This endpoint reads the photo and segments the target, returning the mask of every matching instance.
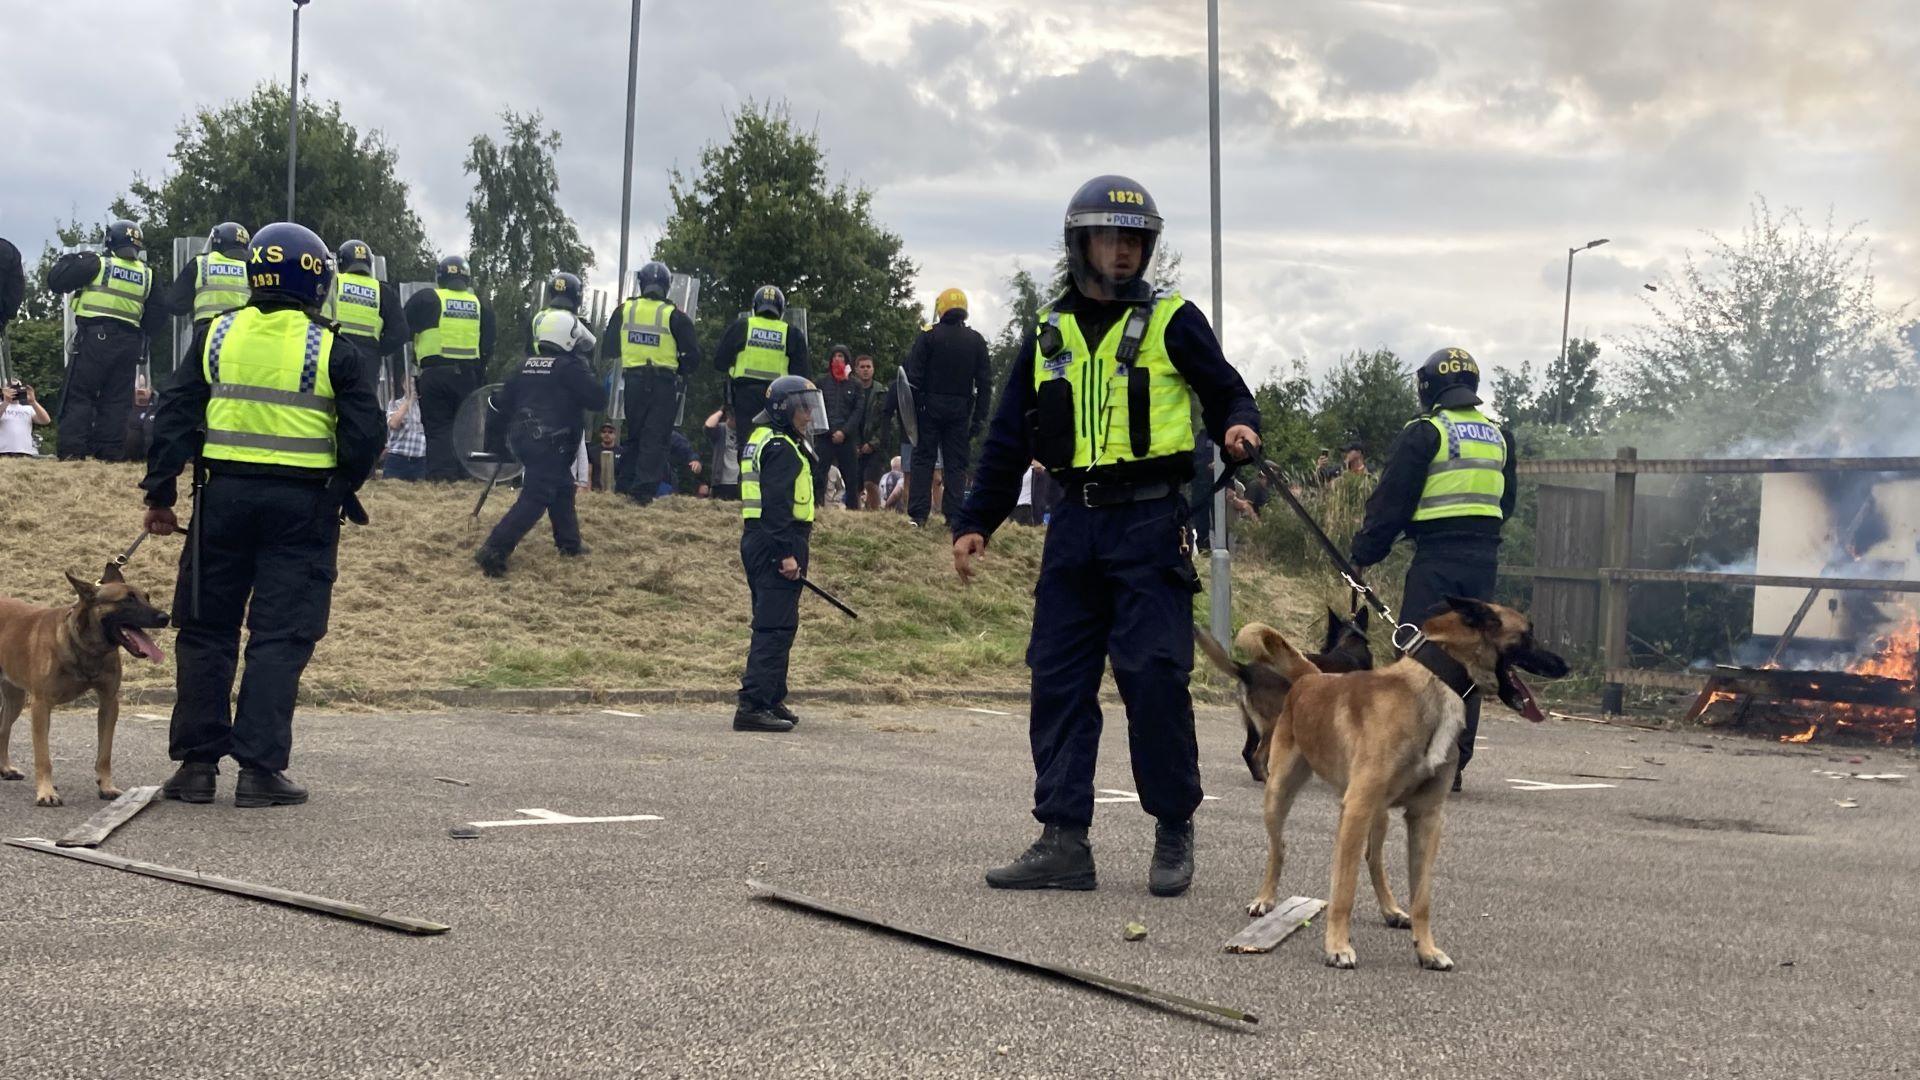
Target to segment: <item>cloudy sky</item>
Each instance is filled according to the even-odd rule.
[[[1234,362],[1255,379],[1298,357],[1318,369],[1348,349],[1387,346],[1415,360],[1443,344],[1465,345],[1494,367],[1546,360],[1558,349],[1566,248],[1605,236],[1611,244],[1578,257],[1572,330],[1606,340],[1644,318],[1644,291],[1711,230],[1736,234],[1755,195],[1862,226],[1875,245],[1885,302],[1920,296],[1920,23],[1907,0],[1222,0],[1226,345]],[[745,99],[783,99],[828,148],[834,172],[873,187],[880,218],[905,238],[924,300],[951,283],[974,296],[975,322],[990,334],[1002,321],[1002,281],[1015,264],[1045,269],[1065,198],[1086,177],[1121,171],[1149,186],[1167,219],[1167,242],[1184,254],[1186,294],[1209,302],[1205,28],[1203,0],[649,0],[644,13],[633,230],[642,253],[660,230],[668,168],[689,165]],[[628,4],[621,0],[523,3],[490,0],[315,0],[302,19],[302,64],[312,95],[339,100],[350,122],[386,133],[435,245],[464,246],[464,144],[505,109],[540,110],[566,140],[559,161],[563,201],[597,248],[604,283],[616,264]],[[8,47],[0,82],[0,230],[31,256],[66,216],[95,217],[135,172],[162,174],[178,122],[197,105],[243,96],[261,79],[286,79],[290,4],[273,0],[0,0]],[[144,44],[132,69],[114,73],[108,40]]]

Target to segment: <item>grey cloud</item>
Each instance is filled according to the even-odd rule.
[[[1329,89],[1338,94],[1392,94],[1408,90],[1434,75],[1439,66],[1439,54],[1428,45],[1371,30],[1361,30],[1346,35],[1334,42],[1325,54]]]

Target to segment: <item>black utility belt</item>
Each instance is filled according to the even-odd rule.
[[[1118,482],[1085,481],[1066,483],[1065,488],[1067,501],[1091,508],[1105,507],[1158,500],[1174,494],[1179,490],[1175,484],[1165,481],[1158,481],[1134,483]]]
[[[423,370],[433,369],[443,367],[478,366],[483,363],[479,358],[465,359],[451,359],[440,356],[432,356],[421,359],[419,366]]]

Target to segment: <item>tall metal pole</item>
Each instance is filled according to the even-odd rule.
[[[618,280],[615,295],[616,303],[625,299],[628,285],[630,211],[637,84],[637,66],[640,38],[642,0],[632,0],[624,158],[621,200],[621,214]]]
[[[294,0],[292,30],[292,55],[289,91],[290,102],[289,117],[289,141],[287,165],[286,206],[286,221],[295,221],[295,184],[297,153],[297,124],[299,89],[299,34],[301,8],[307,0]]]
[[[1568,248],[1565,300],[1563,310],[1563,330],[1560,351],[1560,362],[1564,373],[1566,369],[1570,315],[1571,288],[1575,254],[1582,249]],[[1553,421],[1557,425],[1561,420],[1560,395],[1556,394]]]
[[[1219,33],[1218,0],[1208,0],[1208,69],[1211,225],[1211,315],[1216,336],[1224,340],[1221,205],[1221,151],[1219,88]],[[1227,505],[1223,489],[1214,493],[1210,535],[1213,545],[1211,555],[1211,632],[1218,641],[1232,641],[1230,562]],[[1224,448],[1216,445],[1213,474],[1217,484],[1224,471]]]

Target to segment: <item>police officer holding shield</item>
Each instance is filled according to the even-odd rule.
[[[195,459],[198,495],[175,595],[177,693],[169,735],[169,755],[181,765],[163,787],[165,797],[195,803],[212,802],[220,758],[231,755],[240,765],[234,803],[243,808],[303,803],[308,791],[285,776],[292,745],[292,720],[299,678],[327,628],[341,519],[366,523],[354,494],[369,476],[384,444],[385,424],[356,354],[342,347],[320,312],[332,289],[333,259],[318,237],[299,224],[275,223],[253,235],[248,256],[250,302],[203,325],[159,406],[145,480],[145,530],[164,536],[176,529],[177,476]],[[249,633],[237,701],[232,698],[243,621]]]
[[[1180,895],[1190,886],[1193,870],[1193,813],[1202,800],[1189,681],[1193,658],[1192,603],[1199,586],[1186,533],[1185,485],[1192,474],[1195,437],[1189,396],[1198,398],[1207,431],[1237,460],[1251,459],[1259,449],[1259,416],[1252,395],[1225,358],[1203,313],[1176,293],[1159,293],[1144,279],[1163,225],[1152,197],[1132,179],[1108,175],[1089,181],[1073,196],[1065,216],[1064,237],[1072,284],[1027,332],[997,406],[974,483],[952,523],[954,565],[968,582],[993,530],[1011,514],[1029,463],[1038,459],[1066,490],[1046,536],[1027,660],[1032,673],[1030,734],[1036,774],[1034,817],[1044,826],[1040,838],[1013,863],[986,872],[989,886],[1012,889],[1092,889],[1096,871],[1087,833],[1093,814],[1093,777],[1102,721],[1098,692],[1109,659],[1126,710],[1133,773],[1143,809],[1158,820],[1148,888],[1157,896]]]
[[[340,341],[357,352],[371,385],[377,385],[383,361],[398,354],[408,340],[408,326],[395,292],[373,275],[374,254],[367,242],[353,238],[340,246],[336,254],[337,270],[334,287],[323,312],[326,318],[336,323]],[[405,371],[392,371],[389,383],[397,397],[405,387]]]
[[[699,364],[701,357],[693,321],[667,299],[672,274],[667,265],[656,260],[647,262],[636,274],[639,295],[622,302],[611,315],[601,339],[602,356],[619,362],[623,384],[626,431],[618,481],[619,490],[644,507],[655,497],[679,411],[685,380]]]
[[[146,248],[141,230],[133,221],[117,220],[108,225],[103,253],[77,252],[61,256],[48,273],[48,286],[54,293],[74,293],[75,348],[60,395],[58,456],[65,461],[93,456],[103,460],[122,460],[128,416],[133,401],[137,368],[147,354],[149,340],[164,330],[169,315],[165,304],[153,299],[154,272],[140,257]]]
[[[1416,374],[1417,393],[1424,414],[1407,423],[1393,445],[1351,549],[1351,563],[1362,569],[1383,561],[1402,533],[1414,541],[1414,555],[1408,570],[1399,615],[1413,626],[1447,610],[1449,595],[1493,601],[1502,525],[1513,511],[1517,489],[1512,435],[1479,411],[1479,368],[1466,349],[1444,348],[1429,356]],[[1476,692],[1466,700],[1467,723],[1459,741],[1461,771],[1472,757],[1482,695]],[[1460,790],[1460,773],[1456,772],[1453,790]]]
[[[246,305],[250,294],[247,264],[249,231],[240,223],[229,221],[216,226],[209,232],[207,249],[180,268],[165,297],[169,312],[175,316],[191,316],[196,330],[217,316]]]
[[[420,290],[403,307],[420,373],[416,382],[427,443],[427,480],[458,481],[468,476],[453,449],[453,426],[463,400],[485,382],[486,359],[491,355],[495,339],[494,315],[474,292],[470,267],[464,255],[447,255],[438,262],[435,288]]]
[[[740,422],[734,433],[741,446],[751,432],[749,420],[765,409],[768,388],[772,381],[784,375],[810,376],[806,334],[785,321],[786,299],[782,291],[771,284],[756,289],[749,314],[736,319],[723,333],[715,352],[714,365],[729,376],[729,399]]]

